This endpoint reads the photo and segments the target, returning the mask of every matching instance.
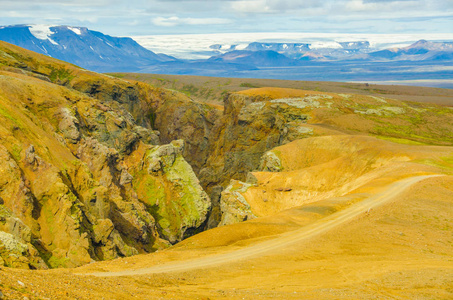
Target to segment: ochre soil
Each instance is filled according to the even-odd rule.
[[[0,272],[1,290],[7,299],[46,299],[264,299],[451,299],[453,295],[453,241],[451,221],[453,217],[453,175],[426,179],[413,185],[396,198],[381,206],[366,212],[354,219],[325,233],[263,255],[218,265],[213,267],[182,272],[105,278],[83,275],[98,271],[113,271],[138,269],[168,262],[187,260],[234,250],[261,242],[265,239],[278,238],[277,234],[297,229],[319,218],[312,215],[313,211],[327,217],[329,203],[320,203],[305,213],[297,209],[285,211],[276,216],[215,229],[188,239],[174,247],[158,253],[92,264],[78,269],[65,269],[45,271],[31,271],[3,268]],[[369,190],[357,190],[357,195],[374,192]]]

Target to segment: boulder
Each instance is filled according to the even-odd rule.
[[[194,232],[201,231],[206,220],[211,207],[211,200],[203,189],[191,166],[185,161],[182,155],[184,151],[184,143],[181,139],[166,145],[154,147],[146,152],[143,158],[143,169],[137,169],[134,178],[134,187],[137,192],[138,197],[146,206],[149,212],[153,214],[157,222],[157,227],[161,236],[172,243],[176,243]]]
[[[221,194],[220,206],[222,214],[222,217],[219,226],[227,225],[237,223],[256,218],[256,217],[251,210],[251,207],[242,194],[252,185],[250,184],[235,180],[231,180],[230,184],[227,187]]]
[[[0,264],[4,266],[16,268],[28,269],[30,264],[28,246],[27,244],[23,242],[13,235],[2,231],[0,231]]]

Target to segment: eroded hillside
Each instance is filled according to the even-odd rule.
[[[270,215],[285,209],[326,198],[341,196],[380,176],[385,168],[398,168],[399,162],[423,161],[425,165],[441,166],[451,158],[425,150],[413,151],[382,139],[404,144],[453,145],[453,111],[450,107],[421,103],[400,101],[382,97],[279,88],[257,88],[234,93],[224,93],[217,103],[196,101],[179,92],[153,87],[144,83],[119,79],[86,71],[68,64],[2,42],[0,46],[0,138],[1,169],[0,196],[3,264],[9,266],[39,268],[82,265],[93,261],[150,252],[167,247],[203,230],[252,218]],[[289,183],[287,178],[298,178]]]
[[[183,157],[184,149],[192,149],[190,143],[185,146],[182,140],[160,146],[159,132],[152,128],[156,113],[166,99],[178,98],[171,92],[153,88],[145,84],[131,83],[86,71],[62,62],[3,43],[0,46],[0,163],[1,252],[2,264],[15,267],[36,268],[78,266],[96,260],[102,260],[158,250],[179,241],[202,226],[210,209],[211,203],[190,166]],[[165,131],[160,138],[166,139]]]
[[[399,143],[408,144],[453,145],[453,136],[451,130],[453,123],[453,110],[449,107],[412,102],[406,102],[380,97],[349,94],[340,94],[291,89],[273,88],[258,88],[231,94],[226,97],[224,103],[224,114],[212,130],[206,167],[200,170],[199,179],[210,194],[214,206],[209,225],[214,227],[222,219],[222,212],[220,208],[220,193],[228,184],[231,179],[235,180],[246,181],[250,172],[259,170],[265,153],[274,148],[301,139],[307,139],[323,136],[348,135],[369,135]],[[272,166],[274,157],[271,152],[267,158],[269,166],[266,170],[275,171],[279,166]],[[350,156],[349,160],[354,160],[355,156]]]

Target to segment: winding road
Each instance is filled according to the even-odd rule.
[[[136,269],[113,272],[100,272],[84,274],[79,275],[91,275],[101,277],[128,276],[172,272],[179,272],[202,268],[212,267],[218,265],[240,260],[243,260],[265,254],[272,251],[282,249],[291,245],[324,233],[355,218],[361,214],[379,206],[391,200],[416,183],[422,180],[432,177],[440,176],[442,175],[426,175],[408,178],[394,183],[388,186],[386,190],[351,206],[328,216],[298,230],[285,233],[274,239],[241,249],[226,253],[189,260],[173,262],[140,269]]]

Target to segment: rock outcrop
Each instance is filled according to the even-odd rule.
[[[220,203],[221,215],[221,220],[219,226],[227,225],[236,223],[252,219],[256,217],[251,210],[251,207],[242,194],[246,192],[251,185],[240,181],[232,180],[226,189],[222,192],[221,197]]]
[[[185,145],[183,155],[197,174],[205,166],[209,155],[209,140],[214,137],[212,134],[213,127],[222,115],[222,111],[216,107],[208,104],[195,102],[183,94],[174,92],[170,92],[165,95],[165,101],[159,104],[155,112],[154,126],[160,131],[160,138],[163,143],[168,143],[173,140],[182,139],[185,141]]]
[[[85,71],[72,66],[1,42],[0,47],[0,159],[0,264],[25,268],[74,267],[94,261],[149,252],[164,248],[204,228],[211,201],[203,190],[191,167],[183,158],[184,146],[182,140],[159,146],[159,132],[153,129],[156,111],[170,93],[139,83],[133,83]]]
[[[244,95],[238,93],[225,96],[224,114],[211,131],[209,147],[209,155],[204,168],[200,170],[199,176],[204,187],[210,192],[211,198],[215,199],[216,190],[225,188],[229,183],[230,179],[245,181],[248,173],[259,168],[262,155],[268,150],[291,141],[312,136],[313,130],[305,126],[310,117],[306,108],[318,107],[323,106],[312,97],[292,99],[273,99],[269,97]],[[218,204],[214,204],[210,222],[211,226],[220,222],[224,223],[222,213],[226,211],[216,205],[221,205],[219,200]]]
[[[151,148],[144,152],[141,165],[142,167],[133,170],[134,177],[133,184],[136,188],[138,197],[154,215],[157,222],[156,224],[161,236],[172,243],[180,242],[184,237],[200,230],[211,207],[211,203],[209,198],[202,188],[190,165],[184,159],[182,155],[184,151],[184,143],[181,139],[166,145]]]

